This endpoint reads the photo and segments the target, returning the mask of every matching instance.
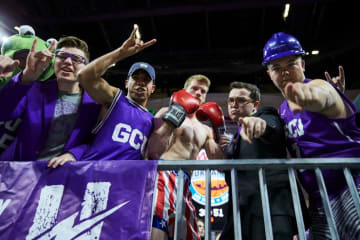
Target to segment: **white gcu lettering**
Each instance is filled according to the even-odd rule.
[[[115,128],[112,136],[112,140],[117,142],[126,143],[128,142],[130,146],[136,150],[139,150],[141,147],[141,152],[143,152],[144,148],[145,145],[147,141],[147,137],[138,129],[133,129],[130,125],[122,123],[118,123]]]
[[[140,149],[140,145],[141,147],[140,143],[135,143],[135,137],[138,136],[139,136],[139,139],[142,140],[143,140],[143,135],[138,129],[134,129],[132,132],[129,143],[133,148],[137,150]]]
[[[0,199],[0,217],[4,211],[9,204],[10,204],[11,200],[9,199],[6,200]]]
[[[303,125],[301,119],[292,119],[287,125],[287,129],[288,137],[293,138],[295,138],[304,135],[304,130]]]
[[[63,194],[63,185],[59,185],[47,186],[42,189],[38,207],[35,216],[33,225],[31,227],[26,239],[52,240],[55,236],[55,240],[68,240],[72,239],[80,233],[88,229],[91,229],[77,237],[76,240],[91,240],[100,239],[101,230],[103,225],[102,220],[116,211],[129,202],[126,202],[116,206],[109,210],[92,218],[89,218],[106,209],[108,200],[109,191],[111,184],[108,182],[92,182],[87,184],[80,213],[79,219],[83,221],[74,226],[74,222],[79,213],[80,212],[76,212],[55,225],[55,221]],[[51,231],[38,238],[41,235],[50,229]]]
[[[124,143],[128,142],[131,130],[132,130],[131,126],[127,124],[120,123],[118,124],[117,124],[114,130],[112,137],[113,141],[115,141],[119,142]],[[124,131],[120,131],[123,129],[124,129]]]

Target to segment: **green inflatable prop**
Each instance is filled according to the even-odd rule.
[[[47,42],[46,42],[40,38],[35,36],[35,32],[32,27],[26,25],[22,25],[19,30],[19,34],[12,35],[7,41],[2,44],[1,51],[1,55],[10,57],[10,58],[14,59],[14,55],[24,50],[30,50],[32,46],[34,40],[37,39],[36,51],[40,51],[44,49],[49,48],[48,47],[52,40]],[[55,56],[51,61],[49,66],[39,78],[40,81],[44,81],[50,78],[54,74],[54,70],[53,66],[55,61]],[[17,67],[11,76],[7,78],[0,78],[0,88],[6,85],[7,82],[16,74],[23,70],[19,67]]]

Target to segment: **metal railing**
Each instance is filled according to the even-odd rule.
[[[242,240],[241,229],[238,188],[237,175],[237,170],[257,170],[258,172],[262,205],[264,219],[265,235],[267,240],[273,240],[273,236],[267,184],[265,174],[267,169],[288,170],[288,174],[298,231],[299,240],[306,240],[305,227],[301,208],[298,188],[295,173],[295,169],[315,169],[316,177],[320,192],[323,205],[330,231],[333,240],[340,240],[334,219],[321,169],[342,169],[359,217],[360,217],[360,199],[351,173],[349,169],[360,169],[360,158],[305,158],[301,159],[278,159],[226,160],[208,160],[204,161],[192,160],[176,160],[158,161],[158,170],[180,170],[178,174],[177,193],[177,200],[175,224],[174,240],[179,240],[179,231],[180,217],[182,213],[184,181],[184,174],[183,170],[205,170],[206,187],[205,218],[205,239],[210,240],[210,236],[211,224],[210,220],[211,184],[211,170],[231,170],[231,182],[233,207],[234,225],[234,232],[235,240]]]

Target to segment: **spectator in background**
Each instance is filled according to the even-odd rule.
[[[205,225],[203,220],[202,219],[198,219],[197,221],[197,225],[198,231],[200,238],[200,240],[204,240],[205,238]]]

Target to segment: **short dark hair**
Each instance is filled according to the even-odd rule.
[[[59,49],[63,47],[72,47],[77,48],[83,51],[85,55],[87,62],[89,62],[90,58],[90,54],[89,52],[87,43],[85,41],[78,38],[74,36],[68,36],[60,38],[57,44],[57,49]]]
[[[260,91],[258,87],[256,85],[248,83],[235,81],[230,84],[230,92],[233,89],[237,89],[242,88],[247,89],[250,93],[250,98],[256,101],[260,101]]]

